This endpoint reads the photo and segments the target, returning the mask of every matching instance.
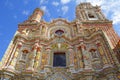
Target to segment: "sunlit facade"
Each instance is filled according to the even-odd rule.
[[[6,51],[2,60],[0,70],[0,76],[1,80],[119,80],[120,78],[120,64],[117,58],[113,49],[114,49],[119,39],[118,35],[115,32],[113,28],[112,21],[106,19],[99,6],[93,6],[89,3],[80,3],[80,4],[76,6],[76,18],[72,21],[70,22],[65,19],[59,18],[55,19],[50,22],[47,22],[41,19],[44,13],[41,9],[37,8],[34,11],[29,18],[22,23],[18,24],[18,29],[15,34]]]

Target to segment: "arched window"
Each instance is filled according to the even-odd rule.
[[[93,14],[89,13],[88,14],[89,18],[95,18],[95,16]]]
[[[98,20],[98,18],[96,14],[97,13],[92,12],[88,12],[87,15],[89,20]]]
[[[62,30],[58,30],[54,32],[56,33],[55,34],[59,36],[60,36],[65,32]]]

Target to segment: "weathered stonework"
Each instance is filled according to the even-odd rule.
[[[120,64],[113,50],[119,40],[118,36],[115,32],[112,27],[112,22],[105,18],[105,16],[103,15],[99,6],[93,6],[89,3],[80,3],[76,8],[76,19],[71,22],[68,21],[64,19],[59,18],[54,20],[51,22],[47,22],[43,20],[41,20],[43,13],[39,8],[35,9],[35,10],[31,16],[27,20],[22,23],[18,25],[18,29],[5,54],[2,60],[2,63],[0,69],[0,78],[6,80],[119,80],[120,78]],[[64,54],[65,56],[65,65],[64,67],[58,66],[57,67],[53,66],[54,64],[54,55],[56,54]]]

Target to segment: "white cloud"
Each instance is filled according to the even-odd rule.
[[[40,4],[42,4],[44,1],[45,0],[40,0]]]
[[[52,2],[52,6],[53,5],[57,7],[59,4],[59,2]]]
[[[40,0],[40,5],[43,4],[48,3],[48,0]]]
[[[118,11],[116,11],[112,16],[113,24],[120,24],[120,12]]]
[[[66,4],[70,2],[72,0],[61,0],[61,2],[62,4]]]
[[[27,10],[23,10],[22,14],[28,16],[29,15],[29,11]]]
[[[50,15],[49,11],[46,6],[41,6],[41,9],[45,12],[43,13],[50,17]]]
[[[101,5],[103,1],[104,2],[106,0],[76,0],[76,4],[80,4],[82,2],[91,2],[93,6],[94,4],[94,6],[97,5]]]
[[[64,6],[60,9],[63,11],[63,15],[65,15],[68,11],[69,7],[68,6]]]
[[[45,11],[47,10],[46,6],[41,6],[41,8],[44,12]]]
[[[106,1],[102,6],[101,4],[101,7],[106,16],[110,18],[112,21],[113,19],[113,24],[120,24],[120,4],[119,6],[120,2],[120,1],[116,1],[116,2],[112,0],[109,2]]]

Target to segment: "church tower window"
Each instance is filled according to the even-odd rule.
[[[88,12],[87,15],[89,20],[98,20],[98,18],[94,12]]]
[[[89,15],[88,13],[89,18],[95,18],[95,16],[94,15],[89,13]]]

